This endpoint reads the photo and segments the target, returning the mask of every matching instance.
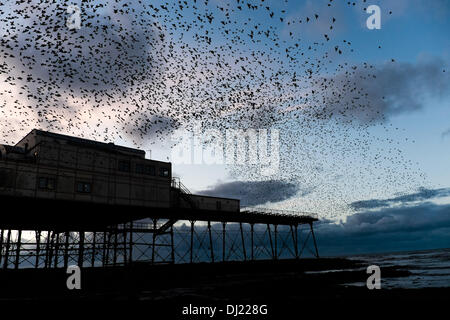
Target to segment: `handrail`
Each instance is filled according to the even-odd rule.
[[[155,229],[155,225],[152,223],[141,223],[133,222],[132,227],[134,229],[144,229],[151,230]],[[120,230],[126,229],[130,229],[131,227],[131,223],[128,223],[124,226],[121,224],[117,226],[117,229],[122,229]],[[158,229],[165,223],[157,223],[156,225],[156,229]]]
[[[181,182],[179,177],[173,177],[172,180],[172,187],[178,189],[184,193],[188,194],[192,194],[191,193],[187,187],[183,184]]]
[[[287,210],[275,209],[256,207],[248,206],[246,207],[242,207],[241,209],[241,213],[257,213],[262,214],[284,216],[295,216],[310,217],[316,219],[318,219],[318,215],[317,213],[307,212],[296,211],[292,210]]]

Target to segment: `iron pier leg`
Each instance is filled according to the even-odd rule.
[[[82,231],[80,232],[79,233],[79,252],[78,261],[78,265],[81,269],[83,267],[84,257],[84,249],[85,233],[86,232]]]
[[[48,268],[49,266],[49,260],[50,242],[50,235],[51,231],[47,231],[47,236],[45,248],[45,255],[44,268]]]
[[[56,236],[55,251],[54,268],[57,268],[58,266],[58,262],[59,248],[59,244],[60,234],[58,233],[56,233]]]
[[[133,248],[133,221],[131,221],[130,224],[130,233],[129,250],[129,264],[131,264],[133,259],[132,260]]]
[[[319,256],[316,240],[313,228],[313,224],[311,221],[310,225],[311,233],[312,233],[313,241],[316,253],[316,258],[319,258]]]
[[[4,260],[3,269],[7,269],[9,256],[10,243],[11,237],[11,229],[8,229],[6,244],[5,252],[5,256]]]
[[[174,265],[175,262],[175,254],[174,237],[174,233],[173,226],[172,224],[170,233],[171,243],[171,260]]]
[[[195,221],[190,221],[191,225],[191,229],[190,246],[190,263],[193,263],[193,250],[194,234],[194,227]]]
[[[91,266],[94,267],[95,265],[96,246],[96,232],[93,232],[93,236],[92,249]]]
[[[254,258],[254,224],[252,223],[250,224],[251,230],[251,259],[253,262]]]
[[[0,234],[0,264],[1,266],[2,259],[3,247],[4,231],[5,230],[1,229]]]
[[[223,226],[222,230],[223,228],[222,232],[223,236],[222,251],[223,249],[222,256],[222,261],[225,261],[226,253],[225,255],[226,249],[226,222],[222,222],[222,228]]]
[[[294,248],[295,258],[298,259],[298,250],[297,233],[297,226],[296,224],[294,229],[292,225],[290,225],[290,227],[292,238]],[[295,233],[294,235],[294,231],[295,229]]]
[[[118,238],[118,226],[115,226],[114,231],[114,239],[113,256],[113,266],[116,266],[117,260],[117,256]]]
[[[275,252],[274,259],[277,260],[278,258],[278,254],[277,237],[277,233],[278,225],[275,224],[274,227],[274,254]]]
[[[66,270],[68,266],[69,254],[69,243],[70,233],[66,231],[65,234],[65,238],[64,255],[64,267]]]
[[[157,219],[153,219],[153,229],[152,246],[152,264],[154,264],[155,258],[156,239],[157,225]]]
[[[103,241],[102,258],[102,266],[105,267],[107,263],[106,264],[107,250],[107,240],[108,238],[106,230],[103,233]]]
[[[18,230],[17,241],[15,263],[15,269],[17,269],[19,268],[20,260],[20,250],[21,244],[22,230]]]
[[[53,260],[53,251],[54,239],[55,233],[56,232],[52,231],[51,234],[49,246],[48,264],[48,268],[51,268]]]
[[[272,254],[272,258],[275,259],[274,248],[272,239],[271,232],[270,224],[267,224],[267,226],[269,238]]]
[[[247,261],[246,249],[245,246],[244,235],[242,226],[242,222],[240,222],[240,229],[242,245],[243,251],[244,261]]]
[[[109,256],[110,246],[112,234],[112,229],[108,230],[108,232],[106,246],[106,250],[105,265],[108,265],[109,263]]]
[[[214,255],[213,244],[211,228],[211,223],[212,222],[208,221],[208,231],[209,235],[210,249],[211,258],[211,262],[214,263]]]
[[[127,257],[127,238],[126,223],[124,223],[124,228],[123,237],[124,239],[123,246],[124,258],[123,256],[124,265],[127,265],[128,260]]]

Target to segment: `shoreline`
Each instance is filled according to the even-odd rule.
[[[294,304],[299,301],[328,300],[362,300],[371,299],[382,300],[399,299],[406,300],[429,299],[450,299],[450,287],[436,288],[386,289],[374,290],[346,284],[366,281],[368,276],[362,261],[339,258],[321,258],[316,259],[240,262],[223,262],[212,264],[149,265],[144,263],[136,264],[130,267],[88,268],[82,269],[82,290],[68,290],[66,286],[67,273],[62,269],[38,269],[0,270],[0,282],[4,290],[0,291],[0,300],[102,300],[139,301],[150,304],[156,303],[170,305],[176,305],[186,303],[254,303],[264,301],[268,304]],[[404,267],[394,266],[382,268],[382,277],[403,278],[412,274]]]

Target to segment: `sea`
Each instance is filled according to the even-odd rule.
[[[347,256],[346,258],[352,260],[360,260],[369,265],[379,265],[381,272],[381,281],[382,287],[387,289],[396,288],[420,288],[443,287],[450,287],[450,248],[446,249],[438,249],[422,251],[416,251],[400,252],[377,254],[370,254]],[[383,267],[390,266],[399,267],[409,271],[412,275],[405,277],[394,277],[396,278],[383,277]],[[346,285],[366,286],[366,283],[352,283]]]

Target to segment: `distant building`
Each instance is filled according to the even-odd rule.
[[[189,208],[198,210],[239,212],[239,200],[195,195],[190,194],[179,181],[172,177],[171,163],[146,159],[144,151],[116,145],[112,143],[105,143],[64,135],[34,129],[14,146],[0,145],[0,196],[10,196],[24,198],[65,200],[103,204],[156,208]]]

